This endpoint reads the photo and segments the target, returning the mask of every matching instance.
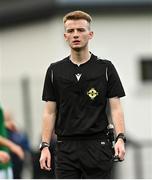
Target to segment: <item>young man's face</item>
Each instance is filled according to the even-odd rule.
[[[65,31],[64,35],[65,39],[68,43],[71,48],[78,51],[85,48],[86,46],[87,48],[88,42],[91,38],[92,40],[93,34],[92,30],[91,32],[89,28],[89,23],[85,20],[83,19],[79,19],[81,20],[67,20],[64,25],[65,27]]]

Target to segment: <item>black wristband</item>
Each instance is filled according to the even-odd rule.
[[[49,143],[45,142],[41,142],[40,145],[39,149],[40,149],[41,152],[43,148],[48,147],[49,148],[50,147]]]
[[[124,142],[125,144],[126,142],[126,138],[124,134],[125,133],[119,133],[116,138],[115,141],[116,143],[120,137]]]

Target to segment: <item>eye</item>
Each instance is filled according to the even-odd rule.
[[[83,28],[79,28],[78,31],[81,32],[85,32],[85,29]]]
[[[72,33],[73,31],[73,29],[67,29],[66,32],[68,33]]]

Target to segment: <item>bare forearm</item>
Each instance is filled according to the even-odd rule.
[[[12,142],[8,139],[4,137],[0,136],[0,145],[2,145],[7,147],[11,150],[14,148],[12,147],[17,145],[16,144]]]
[[[116,135],[118,135],[120,133],[124,133],[125,131],[124,116],[124,115],[122,111],[123,110],[116,110],[112,112],[112,118],[115,129]]]
[[[111,114],[113,123],[115,128],[116,136],[118,137],[119,132],[120,133],[124,133],[125,131],[124,116],[120,100],[118,97],[113,97],[115,98],[111,98],[109,99],[111,110]],[[118,156],[120,160],[124,160],[125,152],[125,148],[123,139],[119,138],[116,142],[114,147],[115,151],[115,156]]]
[[[54,129],[55,119],[56,118],[55,114],[45,114],[43,118],[43,122],[42,135],[42,140],[43,142],[47,142],[50,143],[51,137]]]
[[[51,101],[47,101],[49,102],[46,102],[43,115],[43,120],[42,135],[42,141],[45,142],[50,143],[51,138],[54,128],[56,117],[56,102]]]
[[[52,134],[54,130],[54,128],[56,117],[56,102],[51,101],[47,101],[49,102],[46,102],[43,115],[43,119],[42,136],[42,142],[45,142],[50,143]],[[46,147],[44,147],[41,151],[40,161],[40,165],[41,169],[44,169],[50,171],[51,167],[51,154],[48,148]]]
[[[8,139],[1,136],[0,137],[0,144],[2,144],[4,146],[8,147],[10,150],[11,151],[15,153],[20,159],[24,159],[24,153],[21,147]]]
[[[115,97],[116,98],[112,98],[109,100],[110,104],[111,113],[112,119],[115,129],[116,135],[118,135],[120,133],[124,133],[125,131],[124,116],[123,111],[120,100],[119,98]]]

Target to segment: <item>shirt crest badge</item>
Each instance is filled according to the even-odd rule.
[[[99,93],[94,89],[96,88],[91,88],[87,93],[87,95],[92,99],[90,100],[94,100],[96,96],[98,96]]]

